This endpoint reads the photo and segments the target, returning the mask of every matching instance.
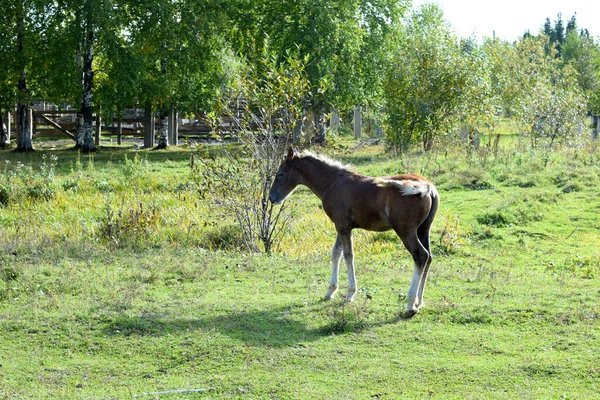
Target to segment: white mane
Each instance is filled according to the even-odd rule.
[[[354,166],[348,164],[344,164],[339,161],[335,160],[331,158],[321,154],[317,154],[307,150],[306,150],[298,155],[298,158],[312,158],[320,161],[328,165],[337,169],[346,171],[350,172],[354,172]]]

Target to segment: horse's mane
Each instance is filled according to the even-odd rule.
[[[317,154],[307,150],[305,150],[297,156],[300,159],[312,159],[320,161],[329,166],[333,168],[342,172],[354,172],[354,167],[349,164],[344,164],[327,156],[321,154]]]

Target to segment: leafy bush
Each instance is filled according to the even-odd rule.
[[[395,50],[392,51],[391,60],[385,74],[384,96],[388,118],[388,128],[386,132],[387,146],[398,151],[406,151],[412,143],[422,142],[424,150],[430,150],[435,140],[444,135],[459,123],[468,126],[471,131],[476,126],[493,118],[487,62],[482,52],[471,42],[460,48],[455,37],[444,20],[441,10],[435,5],[429,4],[416,11],[408,21]]]
[[[268,201],[269,190],[281,162],[293,139],[293,128],[300,119],[303,103],[309,87],[304,73],[304,62],[290,55],[281,63],[276,55],[269,55],[267,50],[258,69],[251,69],[241,83],[242,92],[235,94],[234,98],[225,97],[212,116],[212,123],[222,136],[231,132],[231,125],[225,132],[219,116],[225,114],[231,118],[236,129],[233,133],[238,137],[241,143],[241,153],[227,147],[223,148],[223,158],[207,157],[199,152],[192,156],[192,178],[198,187],[201,197],[213,199],[213,204],[220,208],[226,216],[235,219],[241,229],[243,246],[248,250],[256,251],[258,242],[262,243],[265,252],[270,252],[281,236],[285,223],[290,217],[286,206],[275,206]],[[239,114],[238,98],[244,98],[244,113]]]

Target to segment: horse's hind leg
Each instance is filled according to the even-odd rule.
[[[431,223],[427,225],[423,224],[418,228],[417,233],[418,238],[421,243],[424,247],[428,254],[427,262],[424,267],[417,293],[416,303],[418,308],[420,309],[424,306],[423,297],[425,287],[429,270],[432,260],[430,248],[430,234],[429,232]]]
[[[341,239],[339,234],[338,234],[334,245],[331,253],[332,271],[329,288],[325,296],[325,299],[333,299],[334,296],[338,289],[339,265],[340,260],[342,255],[342,244]]]
[[[430,259],[429,253],[419,239],[416,232],[411,232],[404,235],[399,235],[403,243],[413,258],[414,262],[414,271],[413,276],[407,297],[408,300],[407,311],[409,317],[419,312],[418,292],[419,292],[427,265]]]

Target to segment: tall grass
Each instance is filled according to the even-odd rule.
[[[197,185],[192,178],[184,156],[179,163],[166,165],[162,159],[153,161],[153,153],[131,153],[116,151],[100,161],[91,156],[73,156],[59,151],[41,156],[41,162],[23,164],[17,154],[4,152],[0,164],[0,235],[3,247],[34,247],[85,243],[90,246],[113,248],[131,247],[141,250],[148,248],[180,248],[235,249],[240,243],[241,233],[236,229],[234,216],[214,208],[219,201]],[[507,188],[532,189],[521,197],[516,195],[497,203],[486,202],[477,206],[476,222],[482,226],[503,227],[542,220],[548,201],[555,205],[564,194],[585,191],[600,184],[600,153],[595,142],[576,147],[550,150],[532,149],[512,143],[498,149],[483,148],[475,153],[447,143],[429,152],[413,151],[398,157],[386,154],[377,146],[361,150],[361,157],[342,151],[332,155],[352,164],[358,172],[374,175],[386,175],[405,172],[415,172],[423,174],[435,182],[442,194],[442,215],[436,228],[446,242],[442,247],[451,247],[460,240],[449,236],[449,230],[458,231],[456,212],[444,211],[444,196],[449,191],[503,191]],[[321,253],[328,251],[334,240],[333,227],[323,212],[315,212],[320,206],[317,198],[305,189],[300,189],[292,198],[297,210],[277,250],[288,254]],[[380,252],[389,249],[388,245],[372,239],[372,235],[358,233],[356,240],[371,251]],[[539,187],[554,187],[551,193],[533,190]]]

